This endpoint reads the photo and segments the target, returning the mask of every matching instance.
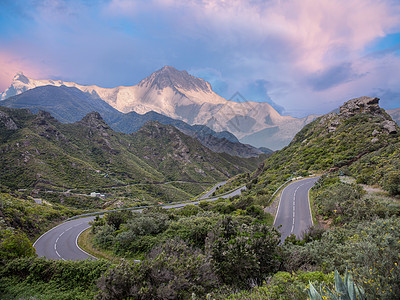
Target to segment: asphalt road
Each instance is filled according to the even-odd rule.
[[[35,241],[34,246],[39,257],[45,257],[49,259],[61,260],[78,260],[95,259],[95,258],[80,248],[77,243],[79,235],[85,230],[90,227],[89,222],[93,220],[96,216],[91,216],[87,217],[81,218],[65,222],[53,228],[45,233]],[[225,183],[219,183],[209,192],[201,197],[197,202],[173,204],[164,206],[161,206],[166,209],[175,208],[180,208],[189,205],[198,204],[202,201],[214,201],[220,198],[226,198],[238,195],[245,189],[245,186],[229,194],[208,199],[204,199],[207,195],[212,193],[217,187]],[[144,209],[138,209],[137,211],[141,212]]]
[[[304,233],[313,223],[310,208],[308,192],[311,188],[320,177],[315,177],[293,182],[285,187],[281,194],[280,200],[276,216],[274,222],[274,227],[282,226],[278,229],[282,233],[281,240],[284,241],[290,234],[295,234],[297,238],[302,238]]]

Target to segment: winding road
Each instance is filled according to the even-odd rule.
[[[297,238],[301,238],[305,231],[313,224],[310,207],[309,198],[309,191],[319,178],[320,177],[314,177],[296,181],[285,187],[281,194],[280,200],[274,222],[274,226],[277,227],[282,226],[278,229],[282,233],[281,240],[284,241],[290,234],[295,234]]]
[[[311,215],[308,193],[311,188],[320,177],[315,177],[293,182],[285,187],[281,194],[280,200],[276,216],[274,222],[274,226],[278,227],[282,235],[281,238],[282,241],[291,234],[295,234],[300,239],[304,233],[313,223]],[[89,222],[93,220],[96,216],[86,216],[88,217],[79,218],[65,222],[53,228],[45,233],[37,239],[33,246],[34,246],[39,257],[45,257],[49,259],[61,260],[76,260],[95,259],[94,257],[80,248],[77,243],[79,235],[85,230],[90,227]],[[239,194],[246,188],[243,187],[224,195],[212,198],[208,198],[217,188],[226,182],[218,184],[196,201],[192,202],[172,204],[161,206],[166,209],[183,207],[187,205],[194,205],[198,204],[202,201],[214,201],[220,198],[228,198]],[[144,209],[135,210],[140,212]]]
[[[95,259],[94,257],[80,248],[77,243],[79,235],[85,230],[90,227],[89,222],[93,220],[96,216],[86,216],[88,217],[79,218],[65,222],[51,229],[38,238],[33,245],[35,248],[38,256],[57,260],[78,260]],[[196,205],[203,201],[214,201],[220,198],[228,198],[239,194],[247,187],[242,187],[227,194],[207,199],[215,190],[219,186],[223,185],[225,182],[216,185],[208,192],[200,197],[197,201],[185,203],[180,203],[161,206],[166,209],[183,207],[187,205]],[[144,209],[136,209],[135,211],[141,212]]]

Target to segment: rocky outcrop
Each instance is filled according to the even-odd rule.
[[[101,115],[97,112],[92,112],[88,114],[80,121],[76,123],[89,127],[93,129],[104,130],[111,130],[111,129],[103,119]]]
[[[381,111],[381,110],[379,106],[379,101],[380,99],[376,97],[369,97],[363,96],[365,97],[356,98],[348,101],[343,105],[340,108],[340,116],[348,118],[360,113],[370,113],[374,114]]]
[[[17,130],[18,128],[18,127],[14,121],[9,115],[4,112],[0,111],[0,124],[2,124],[4,125],[6,129],[11,130]]]

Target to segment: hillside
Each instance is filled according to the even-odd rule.
[[[240,143],[234,135],[226,131],[221,132],[217,132],[203,125],[196,125],[192,126],[182,121],[171,118],[152,111],[142,115],[135,112],[124,114],[115,109],[102,100],[78,89],[74,87],[58,86],[47,85],[34,88],[0,102],[1,106],[13,108],[25,108],[35,113],[41,110],[47,111],[59,121],[65,123],[72,123],[80,120],[87,114],[93,111],[99,112],[100,114],[113,130],[126,133],[131,133],[137,131],[148,121],[158,121],[163,124],[173,125],[184,133],[198,139],[201,143],[215,152],[224,152],[233,155],[244,157],[254,157],[260,155],[261,151],[249,145],[244,145]]]
[[[291,177],[303,176],[310,173],[319,172],[330,172],[339,171],[344,174],[355,176],[360,183],[378,184],[383,187],[387,187],[387,181],[389,177],[399,172],[400,144],[400,130],[398,126],[384,110],[379,107],[379,98],[361,97],[347,102],[340,107],[340,112],[327,114],[317,119],[303,128],[288,146],[283,149],[272,154],[255,173],[250,186],[253,194],[268,193],[264,190],[272,190],[276,186],[270,183],[282,182]]]
[[[16,74],[10,87],[0,95],[1,101],[34,88],[48,85],[74,87],[96,99],[101,99],[117,110],[124,113],[133,112],[140,114],[145,114],[152,111],[171,118],[183,121],[191,125],[205,125],[216,131],[229,131],[239,138],[241,142],[258,147],[267,147],[274,150],[279,149],[287,145],[298,131],[305,125],[315,119],[316,116],[309,116],[301,119],[288,116],[282,116],[269,104],[249,101],[237,92],[230,101],[225,99],[214,92],[210,84],[202,79],[193,76],[185,71],[180,71],[170,66],[166,66],[148,76],[136,85],[130,86],[121,86],[113,88],[104,88],[93,85],[81,85],[76,83],[50,79],[38,80],[30,78],[21,73]]]
[[[249,160],[222,154],[214,153],[194,139],[185,135],[174,128],[157,123],[146,126],[136,134],[126,134],[113,131],[104,121],[98,113],[89,113],[82,120],[72,124],[62,124],[48,113],[41,111],[36,115],[24,110],[0,107],[0,178],[3,185],[13,189],[29,188],[44,189],[74,189],[88,192],[93,189],[136,184],[164,182],[174,180],[197,182],[215,182],[224,180],[236,174],[249,171],[256,166],[258,160]],[[154,129],[168,131],[168,135],[162,137],[162,144],[155,135],[143,133]],[[149,155],[166,153],[164,149],[174,149],[174,155],[160,155],[156,158],[162,163],[158,164],[153,160],[149,160]],[[175,166],[173,171],[167,166]]]

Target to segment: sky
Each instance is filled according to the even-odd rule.
[[[387,109],[400,107],[400,0],[143,0],[0,0],[0,91],[4,91],[10,84],[14,75],[21,70],[26,76],[36,79],[57,79],[107,87],[134,85],[166,64],[209,81],[218,94],[229,100],[237,91],[247,100],[271,103],[281,113],[299,117],[330,112],[350,99],[362,96],[377,96],[381,98],[381,106]]]

